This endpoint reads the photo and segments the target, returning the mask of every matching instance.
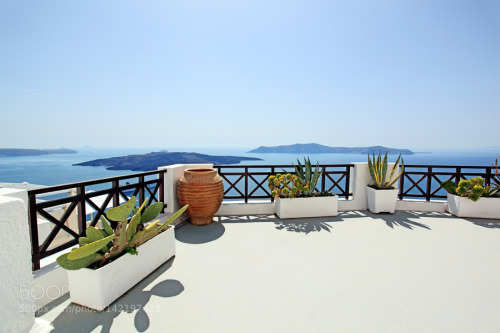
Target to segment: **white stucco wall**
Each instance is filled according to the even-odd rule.
[[[0,237],[0,259],[2,270],[0,277],[0,298],[3,304],[0,313],[0,326],[2,332],[29,332],[34,323],[34,300],[31,294],[33,290],[33,282],[31,266],[31,249],[26,205],[22,199],[3,196],[0,196]]]
[[[4,188],[0,188],[0,196],[4,196],[8,197],[17,198],[21,199],[24,203],[27,210],[28,204],[28,195],[26,190],[20,189]]]

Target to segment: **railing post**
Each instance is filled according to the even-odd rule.
[[[432,171],[432,167],[428,167],[427,173],[427,177],[426,194],[426,201],[430,201],[431,188],[432,176],[431,177]]]
[[[30,233],[31,245],[32,251],[32,267],[33,271],[40,269],[40,258],[38,257],[40,248],[39,247],[38,225],[37,223],[36,200],[36,195],[28,192],[29,205],[28,214]]]
[[[486,167],[485,184],[485,185],[489,185],[491,184],[492,172],[492,167]]]
[[[81,236],[85,235],[86,227],[86,209],[85,190],[85,186],[80,184],[77,188],[78,206],[78,232]]]
[[[271,168],[271,175],[274,175],[275,173],[275,168],[273,165]],[[275,201],[273,196],[271,196],[271,202],[274,202]]]
[[[161,212],[164,213],[164,211],[167,206],[164,199],[165,199],[164,184],[164,174],[168,171],[166,170],[162,171],[164,172],[159,173],[159,202],[160,202],[164,203],[163,208]]]
[[[326,173],[326,168],[327,167],[323,166],[322,167],[321,185],[320,192],[326,191],[326,176],[325,171]]]
[[[350,166],[346,166],[346,177],[345,194],[345,199],[347,200],[349,199],[350,187],[350,172],[351,168]]]
[[[244,170],[245,186],[245,192],[244,190],[245,196],[245,203],[249,202],[248,201],[248,167],[246,167],[244,168],[245,172]]]
[[[456,174],[455,183],[459,184],[458,183],[461,179],[461,167],[456,167]]]
[[[144,186],[147,186],[144,184],[145,178],[144,176],[139,176],[139,194],[139,207],[144,202],[145,198],[145,193]],[[152,198],[149,200],[151,203]]]
[[[400,177],[399,182],[400,186],[399,187],[399,193],[398,195],[400,200],[403,200],[404,188],[404,179],[406,175],[406,167]]]
[[[113,199],[113,207],[118,207],[119,205],[119,182],[118,180],[114,180],[113,182],[112,180]]]

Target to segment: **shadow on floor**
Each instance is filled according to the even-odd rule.
[[[175,257],[165,263],[104,310],[100,312],[81,306],[72,303],[67,306],[51,324],[54,326],[52,333],[65,332],[71,331],[72,333],[81,332],[90,332],[95,330],[96,328],[101,327],[101,333],[106,333],[110,331],[113,324],[113,320],[123,312],[130,313],[135,312],[134,321],[135,330],[139,332],[144,332],[149,328],[150,322],[148,315],[148,311],[156,312],[161,310],[168,314],[168,309],[158,309],[159,305],[153,306],[148,306],[148,303],[152,296],[161,297],[173,297],[178,295],[183,292],[184,287],[180,281],[168,279],[158,282],[149,290],[143,290],[147,287],[171,267]],[[123,332],[134,330],[130,328],[122,328]],[[54,307],[58,304],[49,304],[48,306]]]
[[[332,223],[343,222],[348,222],[358,218],[372,217],[375,220],[379,219],[384,221],[387,226],[393,229],[397,227],[403,227],[412,230],[420,228],[431,230],[429,226],[417,220],[428,218],[433,218],[452,219],[457,218],[446,212],[432,212],[410,211],[397,211],[393,214],[374,214],[367,210],[361,210],[359,211],[341,211],[337,217],[310,218],[292,219],[287,219],[281,220],[275,215],[255,215],[229,216],[217,217],[217,221],[221,224],[230,223],[241,223],[264,222],[273,223],[276,229],[308,234],[314,232],[326,231],[331,232],[332,227]],[[464,220],[485,228],[500,228],[500,220],[486,219],[471,219],[461,218]]]
[[[306,222],[290,221],[280,221],[274,222],[276,229],[299,233],[305,233],[306,235],[312,232],[319,232],[324,231],[331,232],[330,230],[332,227],[328,224],[322,221],[314,221],[314,219],[310,219],[310,220]]]
[[[277,230],[283,230],[291,232],[302,233],[308,234],[312,232],[328,231],[329,233],[332,227],[326,222],[338,222],[342,220],[336,217],[314,218],[280,219],[274,215],[246,215],[242,216],[229,216],[219,217],[219,221],[222,223],[250,223],[255,222],[264,223],[266,222],[274,224]]]
[[[500,220],[488,219],[479,219],[465,218],[465,220],[466,220],[473,223],[473,224],[481,227],[493,229],[500,228]]]
[[[175,234],[176,240],[184,243],[193,244],[201,244],[210,242],[216,240],[221,237],[225,233],[225,229],[222,223],[217,222],[213,222],[212,224],[199,226],[186,223],[179,227],[175,229]]]
[[[421,218],[417,215],[413,214],[410,212],[397,212],[393,214],[378,214],[372,218],[380,218],[385,221],[386,225],[393,229],[396,227],[404,227],[412,231],[415,227],[424,228],[430,230],[432,229],[429,226],[425,224],[411,220],[409,219],[416,219]]]

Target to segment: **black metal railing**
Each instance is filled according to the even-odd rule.
[[[258,165],[244,166],[216,165],[215,168],[223,179],[225,189],[224,196],[224,200],[243,200],[246,202],[259,199],[268,199],[274,202],[267,184],[269,176],[284,172],[284,171],[293,173],[294,169],[293,165]],[[350,191],[351,170],[355,166],[352,164],[335,164],[331,165],[319,165],[323,173],[316,189],[317,192],[329,191],[347,199],[353,194]]]
[[[137,196],[139,206],[147,199],[147,206],[155,202],[164,202],[164,174],[167,170],[161,170],[87,181],[47,187],[28,191],[29,205],[29,221],[32,250],[32,262],[33,270],[40,269],[40,260],[68,248],[78,244],[78,237],[85,235],[86,226],[95,226],[108,208],[119,206],[121,202],[129,200],[131,196]],[[45,226],[48,234],[45,239],[39,239],[40,232],[39,217],[52,224]],[[62,244],[52,244],[60,232],[64,232],[69,240],[63,239]],[[87,206],[91,209],[92,213],[87,212]],[[50,199],[43,201],[42,197]],[[97,190],[88,190],[95,187]]]
[[[40,260],[78,244],[78,238],[85,234],[86,226],[95,226],[108,208],[115,207],[135,195],[140,206],[149,196],[148,206],[155,202],[165,202],[164,179],[165,170],[161,170],[48,187],[28,191],[29,203],[29,220],[32,249],[32,261],[34,270],[40,269]],[[482,176],[489,185],[494,175],[494,168],[482,166],[411,165],[406,165],[404,172],[399,180],[399,199],[422,198],[426,200],[446,198],[446,193],[439,183],[449,180],[457,181],[468,178]],[[224,201],[241,200],[247,202],[264,199],[274,202],[267,184],[269,176],[285,172],[294,172],[294,165],[216,165],[215,168],[224,181]],[[320,166],[322,175],[315,190],[318,192],[329,191],[348,200],[353,194],[351,181],[354,164],[329,164]],[[42,232],[48,236],[40,240],[40,218],[46,221],[44,227],[50,226]],[[57,236],[60,232],[65,233],[63,241]],[[53,213],[57,210],[58,214]]]
[[[399,199],[412,198],[422,198],[429,202],[432,199],[444,199],[447,197],[446,192],[441,186],[441,182],[451,180],[458,183],[462,179],[466,179],[479,176],[484,178],[486,185],[489,185],[494,174],[494,168],[485,166],[457,166],[435,165],[405,165],[405,169],[399,181]]]

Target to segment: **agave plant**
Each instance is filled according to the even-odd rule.
[[[389,177],[386,177],[388,168],[388,164],[387,159],[388,152],[386,152],[384,158],[381,157],[381,151],[378,156],[376,159],[374,152],[373,155],[373,159],[370,159],[370,155],[368,153],[368,165],[371,177],[374,182],[373,187],[377,189],[386,189],[391,187],[399,178],[403,174],[404,170],[404,164],[403,160],[400,154],[392,169]],[[400,171],[396,176],[396,173],[401,159],[401,169]]]
[[[304,158],[304,167],[297,158],[298,166],[294,165],[298,183],[303,186],[303,194],[306,196],[311,196],[314,191],[319,180],[321,178],[322,172],[320,169],[319,165],[316,165],[314,172],[312,169],[311,163],[309,158]]]
[[[102,229],[91,227],[86,228],[86,237],[80,237],[79,240],[80,247],[58,257],[57,262],[61,267],[70,270],[75,270],[89,266],[100,267],[106,264],[123,253],[137,254],[137,247],[157,235],[163,231],[189,207],[185,206],[168,219],[164,224],[159,225],[160,219],[145,225],[144,223],[149,222],[158,216],[163,208],[163,203],[156,203],[151,205],[142,212],[148,200],[143,203],[141,207],[136,207],[136,198],[132,197],[129,201],[122,205],[108,210],[106,213],[107,218],[103,216],[101,218]],[[108,220],[118,222],[116,229],[112,229]],[[134,214],[128,223],[128,217],[132,214]]]

